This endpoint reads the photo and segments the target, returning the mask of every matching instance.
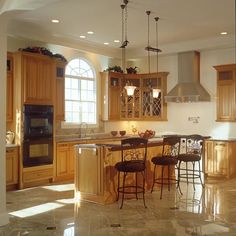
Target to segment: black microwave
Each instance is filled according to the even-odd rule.
[[[49,105],[24,105],[24,136],[25,138],[36,137],[51,137],[53,134],[53,106]]]

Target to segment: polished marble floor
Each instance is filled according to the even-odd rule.
[[[120,210],[117,202],[109,205],[100,205],[86,202],[74,203],[73,195],[73,184],[64,184],[39,187],[16,191],[7,192],[7,207],[10,217],[10,222],[7,226],[0,227],[0,236],[26,236],[30,235],[41,236],[47,235],[52,236],[56,235],[61,236],[117,236],[128,235],[141,236],[202,235],[208,236],[219,235],[236,235],[236,179],[229,180],[208,180],[203,190],[201,185],[197,185],[195,193],[191,184],[181,183],[182,195],[173,187],[169,193],[165,188],[163,195],[163,200],[158,199],[160,193],[158,190],[152,193],[146,192],[146,203],[149,208],[144,209],[142,200],[126,200],[122,209]]]

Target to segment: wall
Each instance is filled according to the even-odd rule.
[[[7,224],[9,220],[8,214],[6,210],[6,168],[4,168],[6,165],[6,157],[5,155],[6,151],[5,144],[6,122],[6,106],[5,102],[6,92],[6,39],[5,30],[6,22],[2,16],[0,16],[0,72],[1,70],[0,77],[0,85],[1,83],[0,90],[1,97],[0,102],[0,131],[1,135],[0,136],[0,165],[1,169],[0,174],[0,226]]]
[[[112,130],[126,130],[131,133],[132,126],[136,126],[138,130],[143,131],[147,129],[154,129],[157,134],[172,133],[188,134],[197,133],[204,135],[210,135],[214,137],[236,137],[236,123],[222,122],[215,122],[216,118],[216,72],[213,66],[216,65],[234,63],[234,48],[230,48],[226,49],[210,50],[201,51],[201,66],[200,76],[202,84],[211,95],[211,102],[187,103],[168,103],[168,122],[135,122],[131,121],[113,122],[106,122],[105,127],[105,132],[109,132]],[[170,73],[167,80],[168,87],[167,91],[173,88],[177,81],[177,54],[173,55],[164,55],[159,57],[159,71],[166,71]],[[147,58],[141,58],[133,61],[133,66],[138,66],[143,73],[147,72]],[[156,61],[155,57],[151,59],[151,72],[156,72]],[[189,117],[199,117],[199,122],[197,123],[188,120]]]

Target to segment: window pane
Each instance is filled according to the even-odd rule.
[[[79,87],[79,80],[77,79],[72,79],[72,81],[71,88],[76,89],[80,88]]]
[[[84,60],[78,58],[70,61],[66,67],[65,90],[65,113],[66,121],[79,123],[78,122],[96,123],[96,98],[95,75],[90,65]]]
[[[87,90],[87,86],[88,88],[87,83],[88,83],[87,80],[81,80],[81,89],[83,90]]]

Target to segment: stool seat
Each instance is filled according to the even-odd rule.
[[[200,156],[196,154],[179,154],[178,159],[180,161],[188,162],[197,161],[201,160],[201,156]]]
[[[174,157],[172,158],[166,157],[162,157],[156,156],[155,158],[154,156],[151,160],[154,165],[176,165],[178,163],[178,159]]]
[[[145,163],[141,160],[129,160],[131,161],[127,161],[119,162],[115,164],[115,168],[119,171],[124,172],[140,172],[145,170]]]

